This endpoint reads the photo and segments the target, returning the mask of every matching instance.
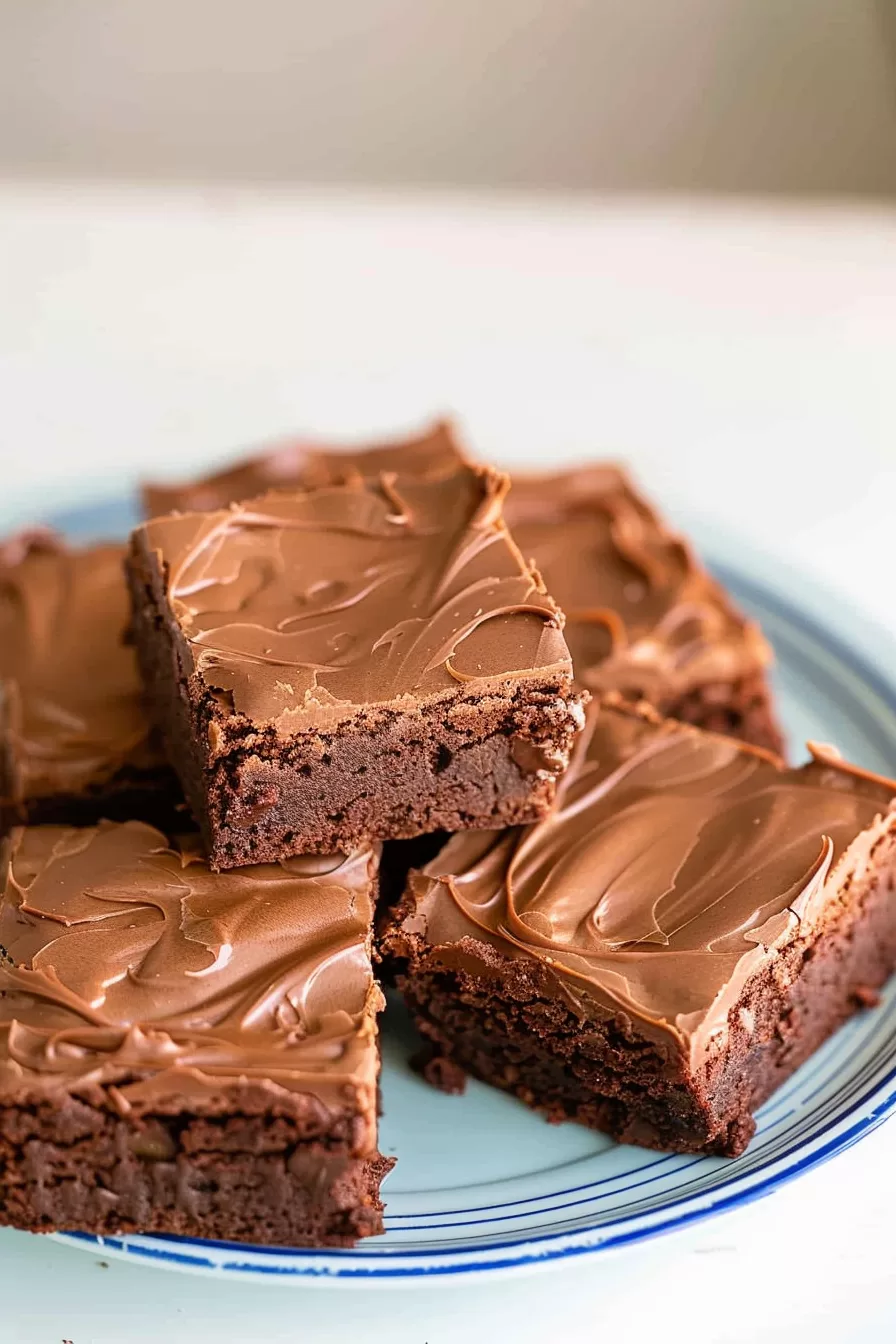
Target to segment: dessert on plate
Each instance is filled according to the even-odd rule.
[[[369,848],[344,856],[303,858],[218,876],[210,871],[194,836],[173,842],[146,824],[101,822],[98,827],[19,827],[6,841],[0,877],[0,1156],[2,1220],[34,1231],[77,1229],[98,1234],[152,1232],[281,1245],[339,1246],[383,1230],[379,1183],[391,1164],[377,1151],[377,1015],[383,1003],[369,961],[378,854]]]
[[[548,807],[582,721],[582,694],[574,690],[560,611],[508,536],[500,511],[508,479],[491,469],[466,465],[435,479],[392,473],[303,492],[272,493],[211,513],[173,514],[145,523],[133,533],[129,561],[134,633],[150,707],[202,832],[212,866],[220,869],[302,853],[329,852],[377,839],[409,838],[435,831],[508,825],[534,819]]]
[[[71,548],[46,533],[20,534],[0,554],[0,1222],[38,1231],[142,1232],[303,1247],[345,1246],[383,1230],[382,1180],[392,1164],[377,1148],[379,983],[393,970],[428,1047],[425,1075],[450,1091],[472,1073],[548,1114],[660,1149],[736,1155],[750,1141],[755,1107],[881,985],[896,962],[896,785],[815,746],[809,764],[792,770],[782,762],[764,638],[616,465],[514,480],[467,459],[446,423],[413,439],[349,450],[295,442],[188,485],[145,487],[150,518],[123,544]]]
[[[433,1056],[427,1067],[435,1081],[457,1088],[465,1071],[507,1090],[555,1120],[574,1119],[625,1141],[672,1150],[739,1154],[754,1132],[753,1110],[885,981],[896,960],[896,785],[843,762],[830,748],[815,747],[812,762],[794,770],[769,753],[614,700],[589,706],[586,727],[550,815],[534,825],[502,832],[459,834],[411,880],[383,941],[398,970],[398,983]]]

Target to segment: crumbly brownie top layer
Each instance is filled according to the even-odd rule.
[[[685,540],[668,530],[619,466],[607,464],[550,476],[515,476],[505,508],[507,523],[526,560],[536,563],[547,587],[567,616],[566,635],[578,681],[600,691],[616,690],[664,705],[699,684],[734,681],[766,665],[771,657],[757,626],[745,620],[695,557]]]
[[[172,1098],[213,1096],[229,1083],[244,1080],[264,1088],[307,1094],[338,1112],[358,1090],[371,1102],[376,1086],[375,1009],[381,1005],[369,958],[376,856],[370,848],[345,856],[294,859],[212,875],[191,838],[172,848],[161,833],[143,823],[102,823],[95,828],[40,827],[16,830],[7,844],[0,877],[0,1098],[104,1087],[125,1114]]]
[[[103,782],[128,765],[147,769],[162,763],[147,741],[147,726],[134,654],[122,641],[129,610],[123,571],[124,546],[111,544],[71,550],[49,532],[22,533],[0,546],[0,719],[5,719],[12,789],[15,799],[75,793]]]
[[[222,471],[194,481],[171,485],[147,484],[143,491],[146,516],[152,517],[175,510],[186,511],[216,510],[274,489],[312,488],[343,483],[387,471],[402,471],[425,477],[436,477],[450,473],[463,461],[463,454],[450,422],[438,421],[418,436],[375,445],[339,448],[309,441],[293,440],[243,459]]]
[[[274,725],[283,734],[326,728],[370,705],[411,709],[420,697],[455,691],[467,682],[483,695],[533,677],[570,675],[570,661],[558,609],[509,539],[501,516],[507,478],[491,469],[464,467],[450,476],[427,480],[385,473],[379,478],[305,493],[268,495],[212,514],[169,515],[137,528],[132,541],[141,569],[154,551],[167,574],[167,595],[196,671],[208,690],[224,694],[233,710],[257,725]]]
[[[748,979],[799,931],[811,932],[851,874],[861,878],[875,843],[887,831],[896,836],[896,812],[888,810],[896,785],[845,765],[830,748],[816,748],[814,762],[793,771],[768,753],[648,713],[594,705],[552,814],[536,825],[510,832],[458,834],[410,884],[417,905],[402,926],[436,947],[440,962],[481,972],[483,940],[511,958],[535,958],[553,974],[557,990],[585,1017],[591,1012],[635,1020],[640,1032],[689,1056],[693,1065],[725,1030],[727,1018]]]

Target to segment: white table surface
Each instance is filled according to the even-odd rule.
[[[479,453],[504,461],[557,462],[596,453],[626,457],[674,515],[693,516],[781,557],[781,586],[791,565],[813,573],[831,589],[831,620],[840,601],[859,606],[892,629],[896,501],[896,210],[790,209],[671,202],[276,194],[0,185],[0,523],[120,491],[142,473],[190,472],[240,445],[298,429],[352,435],[411,426],[435,411],[456,410]],[[851,1151],[759,1204],[627,1253],[510,1280],[371,1290],[221,1283],[112,1262],[9,1231],[0,1232],[0,1341],[4,1344],[183,1344],[204,1337],[223,1344],[354,1339],[393,1344],[614,1338],[742,1344],[755,1340],[880,1341],[896,1334],[896,1124],[889,1124]]]

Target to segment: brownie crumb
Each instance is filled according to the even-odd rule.
[[[433,1087],[448,1095],[461,1095],[466,1091],[467,1076],[464,1070],[452,1060],[438,1053],[427,1045],[411,1059],[411,1067],[418,1073]]]

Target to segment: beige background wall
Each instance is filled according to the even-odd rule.
[[[0,172],[176,177],[538,185],[608,188],[880,193],[896,192],[896,0],[238,0],[0,0]]]

